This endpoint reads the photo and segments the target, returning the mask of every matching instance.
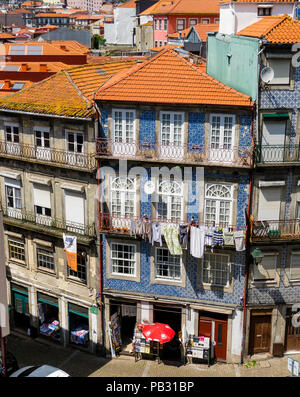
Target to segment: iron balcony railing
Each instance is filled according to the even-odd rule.
[[[37,214],[24,208],[20,209],[8,207],[1,205],[4,217],[8,218],[15,221],[19,224],[20,223],[24,223],[24,226],[28,222],[33,224],[41,228],[46,232],[53,229],[59,232],[66,232],[73,233],[79,235],[93,237],[95,236],[95,224],[87,225],[66,221],[67,220]]]
[[[159,219],[151,219],[147,217],[141,217],[130,215],[129,216],[113,215],[105,213],[100,214],[99,231],[103,233],[114,233],[127,235],[131,235],[131,222],[141,220],[143,219],[147,221],[155,223],[159,223],[163,225],[167,225],[171,224],[174,225],[191,224],[191,221],[188,222],[177,219],[165,219],[167,218]],[[231,225],[223,224],[215,224],[214,222],[199,223],[199,227],[201,225],[209,227],[217,227],[225,229],[229,231],[246,231],[246,226]]]
[[[209,146],[198,144],[190,144],[178,145],[169,143],[139,142],[134,141],[126,142],[117,142],[110,139],[102,138],[97,138],[96,143],[96,155],[100,157],[113,158],[122,158],[149,161],[165,162],[205,164],[219,164],[231,166],[246,167],[251,167],[253,158],[253,150],[251,146],[233,146],[229,145],[217,146]]]
[[[286,239],[300,239],[300,219],[293,219],[295,220],[277,221],[273,220],[263,221],[254,221],[252,229],[252,239],[255,240],[263,239],[263,240]]]
[[[32,160],[44,162],[49,164],[58,165],[65,165],[71,168],[75,168],[92,170],[96,168],[96,162],[94,154],[87,154],[71,152],[66,151],[57,149],[43,147],[39,147],[20,143],[13,143],[4,141],[0,141],[0,156],[20,159],[28,161],[32,161]]]
[[[295,163],[300,162],[300,156],[299,145],[265,145],[255,144],[255,164],[280,163]]]

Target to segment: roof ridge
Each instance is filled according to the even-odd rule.
[[[274,25],[271,26],[273,27],[268,28],[268,30],[262,35],[267,36],[265,35],[272,33],[270,32],[276,28],[287,19],[292,18],[288,16],[290,15],[284,14],[280,16],[276,16],[275,18],[280,20],[275,20]]]
[[[77,85],[73,80],[67,71],[68,70],[63,70],[62,72],[64,73],[70,83],[78,94],[80,98],[81,98],[86,102],[87,108],[87,109],[93,105],[93,104],[83,93]]]

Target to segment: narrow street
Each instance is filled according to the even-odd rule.
[[[38,339],[34,340],[24,335],[11,334],[8,338],[7,349],[14,354],[17,359],[20,368],[29,365],[37,365],[46,364],[55,366],[67,372],[73,377],[113,377],[117,378],[124,377],[192,377],[286,377],[290,375],[287,366],[287,354],[282,358],[265,358],[260,361],[256,357],[256,364],[251,366],[232,364],[217,363],[208,368],[206,364],[195,364],[183,365],[179,363],[165,362],[158,363],[157,361],[147,360],[141,360],[136,363],[133,356],[122,356],[111,360],[96,356],[70,347],[66,348]],[[300,354],[293,354],[289,356],[300,361]]]

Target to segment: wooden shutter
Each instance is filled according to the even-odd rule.
[[[259,191],[258,215],[258,220],[279,220],[280,214],[280,205],[281,191],[281,187],[261,187]]]
[[[254,280],[274,280],[275,278],[277,263],[278,254],[264,254],[264,256],[262,259],[261,263],[253,265],[254,273]]]

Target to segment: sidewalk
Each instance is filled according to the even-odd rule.
[[[235,364],[217,363],[208,368],[206,364],[192,364],[184,365],[180,363],[162,362],[159,365],[157,361],[151,360],[142,360],[135,362],[134,356],[128,356],[122,355],[119,357],[111,360],[93,355],[89,353],[70,347],[65,348],[58,344],[48,342],[41,339],[35,340],[25,335],[21,335],[14,333],[8,337],[7,349],[15,355],[19,364],[20,368],[29,365],[37,365],[48,364],[59,368],[65,371],[74,377],[113,377],[117,378],[124,377],[230,377],[286,377],[290,375],[287,366],[288,354],[281,358],[270,358],[263,355],[258,355],[250,360],[251,366],[246,362],[242,365]],[[300,362],[300,353],[288,355]]]

